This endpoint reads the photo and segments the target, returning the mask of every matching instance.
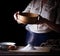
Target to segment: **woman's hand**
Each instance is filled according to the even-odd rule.
[[[20,19],[19,21],[20,13],[18,10],[15,14],[14,12],[14,16],[13,14],[15,20],[16,20],[19,25],[20,23]]]
[[[45,21],[46,19],[39,15],[38,18],[37,24],[41,24],[46,22]]]
[[[19,11],[15,13],[14,14],[14,19],[17,20],[18,20],[18,16],[20,12]]]

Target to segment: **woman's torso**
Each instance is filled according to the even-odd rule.
[[[30,12],[33,13],[41,15],[42,17],[47,19],[53,22],[54,22],[54,15],[52,13],[52,18],[50,18],[51,16],[51,12],[50,14],[51,10],[54,10],[52,9],[56,6],[55,3],[51,5],[47,3],[50,1],[48,1],[44,4],[42,4],[42,0],[34,0],[31,7]],[[49,29],[49,28],[46,24],[42,23],[44,24],[28,24],[26,27],[26,29],[36,33],[45,33],[51,31],[51,29]],[[34,3],[34,1],[35,1],[35,2]]]

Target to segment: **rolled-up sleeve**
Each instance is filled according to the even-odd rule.
[[[30,11],[33,1],[31,1],[28,5],[24,11],[22,11],[23,13],[26,12],[30,12]]]

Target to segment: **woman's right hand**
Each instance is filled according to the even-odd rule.
[[[19,22],[20,24],[19,20],[20,12],[18,11],[15,13],[14,13],[13,17],[14,15],[14,20],[16,20],[18,24]]]
[[[14,12],[14,16],[13,14],[15,20],[17,21],[18,19],[19,11],[15,13]]]

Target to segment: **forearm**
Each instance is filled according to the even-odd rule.
[[[49,26],[50,29],[60,33],[60,25],[54,23],[46,19],[45,20],[45,24]]]

